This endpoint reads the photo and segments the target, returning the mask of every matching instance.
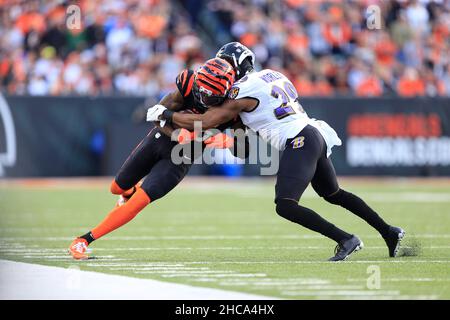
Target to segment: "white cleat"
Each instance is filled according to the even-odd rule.
[[[116,208],[124,205],[129,199],[128,197],[124,197],[123,195],[120,195],[117,201],[115,206]]]

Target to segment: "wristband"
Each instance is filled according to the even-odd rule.
[[[173,116],[174,112],[168,109],[167,109],[161,114],[162,118],[162,119],[166,120],[168,123],[172,123]]]

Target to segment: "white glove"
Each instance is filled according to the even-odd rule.
[[[157,105],[154,106],[149,108],[147,112],[146,119],[148,122],[153,121],[160,121],[161,128],[162,126],[163,128],[167,120],[161,120],[160,117],[165,110],[167,110],[167,108],[162,105],[157,104]]]

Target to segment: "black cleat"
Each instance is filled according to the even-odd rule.
[[[383,237],[389,250],[389,256],[392,257],[396,257],[398,253],[400,247],[400,243],[402,239],[403,239],[405,235],[405,231],[402,228],[390,226],[389,229],[387,237]]]
[[[335,256],[327,260],[329,261],[341,261],[345,260],[353,253],[362,249],[364,245],[362,241],[357,237],[357,236],[353,235],[350,239],[346,240],[343,241],[338,244],[335,249]]]

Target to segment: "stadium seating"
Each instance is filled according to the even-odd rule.
[[[207,45],[202,41],[208,33],[208,25],[201,23],[199,12],[209,11],[208,19],[215,19],[214,28],[222,30],[220,39],[228,38],[240,41],[255,51],[260,67],[278,69],[290,76],[302,96],[322,96],[345,95],[370,96],[392,95],[411,96],[450,96],[450,32],[449,28],[450,12],[448,2],[430,1],[379,1],[381,12],[381,29],[372,30],[366,27],[366,9],[374,1],[321,1],[287,0],[274,2],[265,0],[253,1],[231,0],[178,1],[146,0],[78,1],[83,23],[80,29],[67,29],[66,7],[59,2],[50,2],[45,5],[38,1],[28,1],[1,5],[0,36],[0,89],[10,94],[51,95],[106,95],[115,94],[159,97],[173,89],[175,76],[184,66],[194,68],[222,45],[211,38]]]

